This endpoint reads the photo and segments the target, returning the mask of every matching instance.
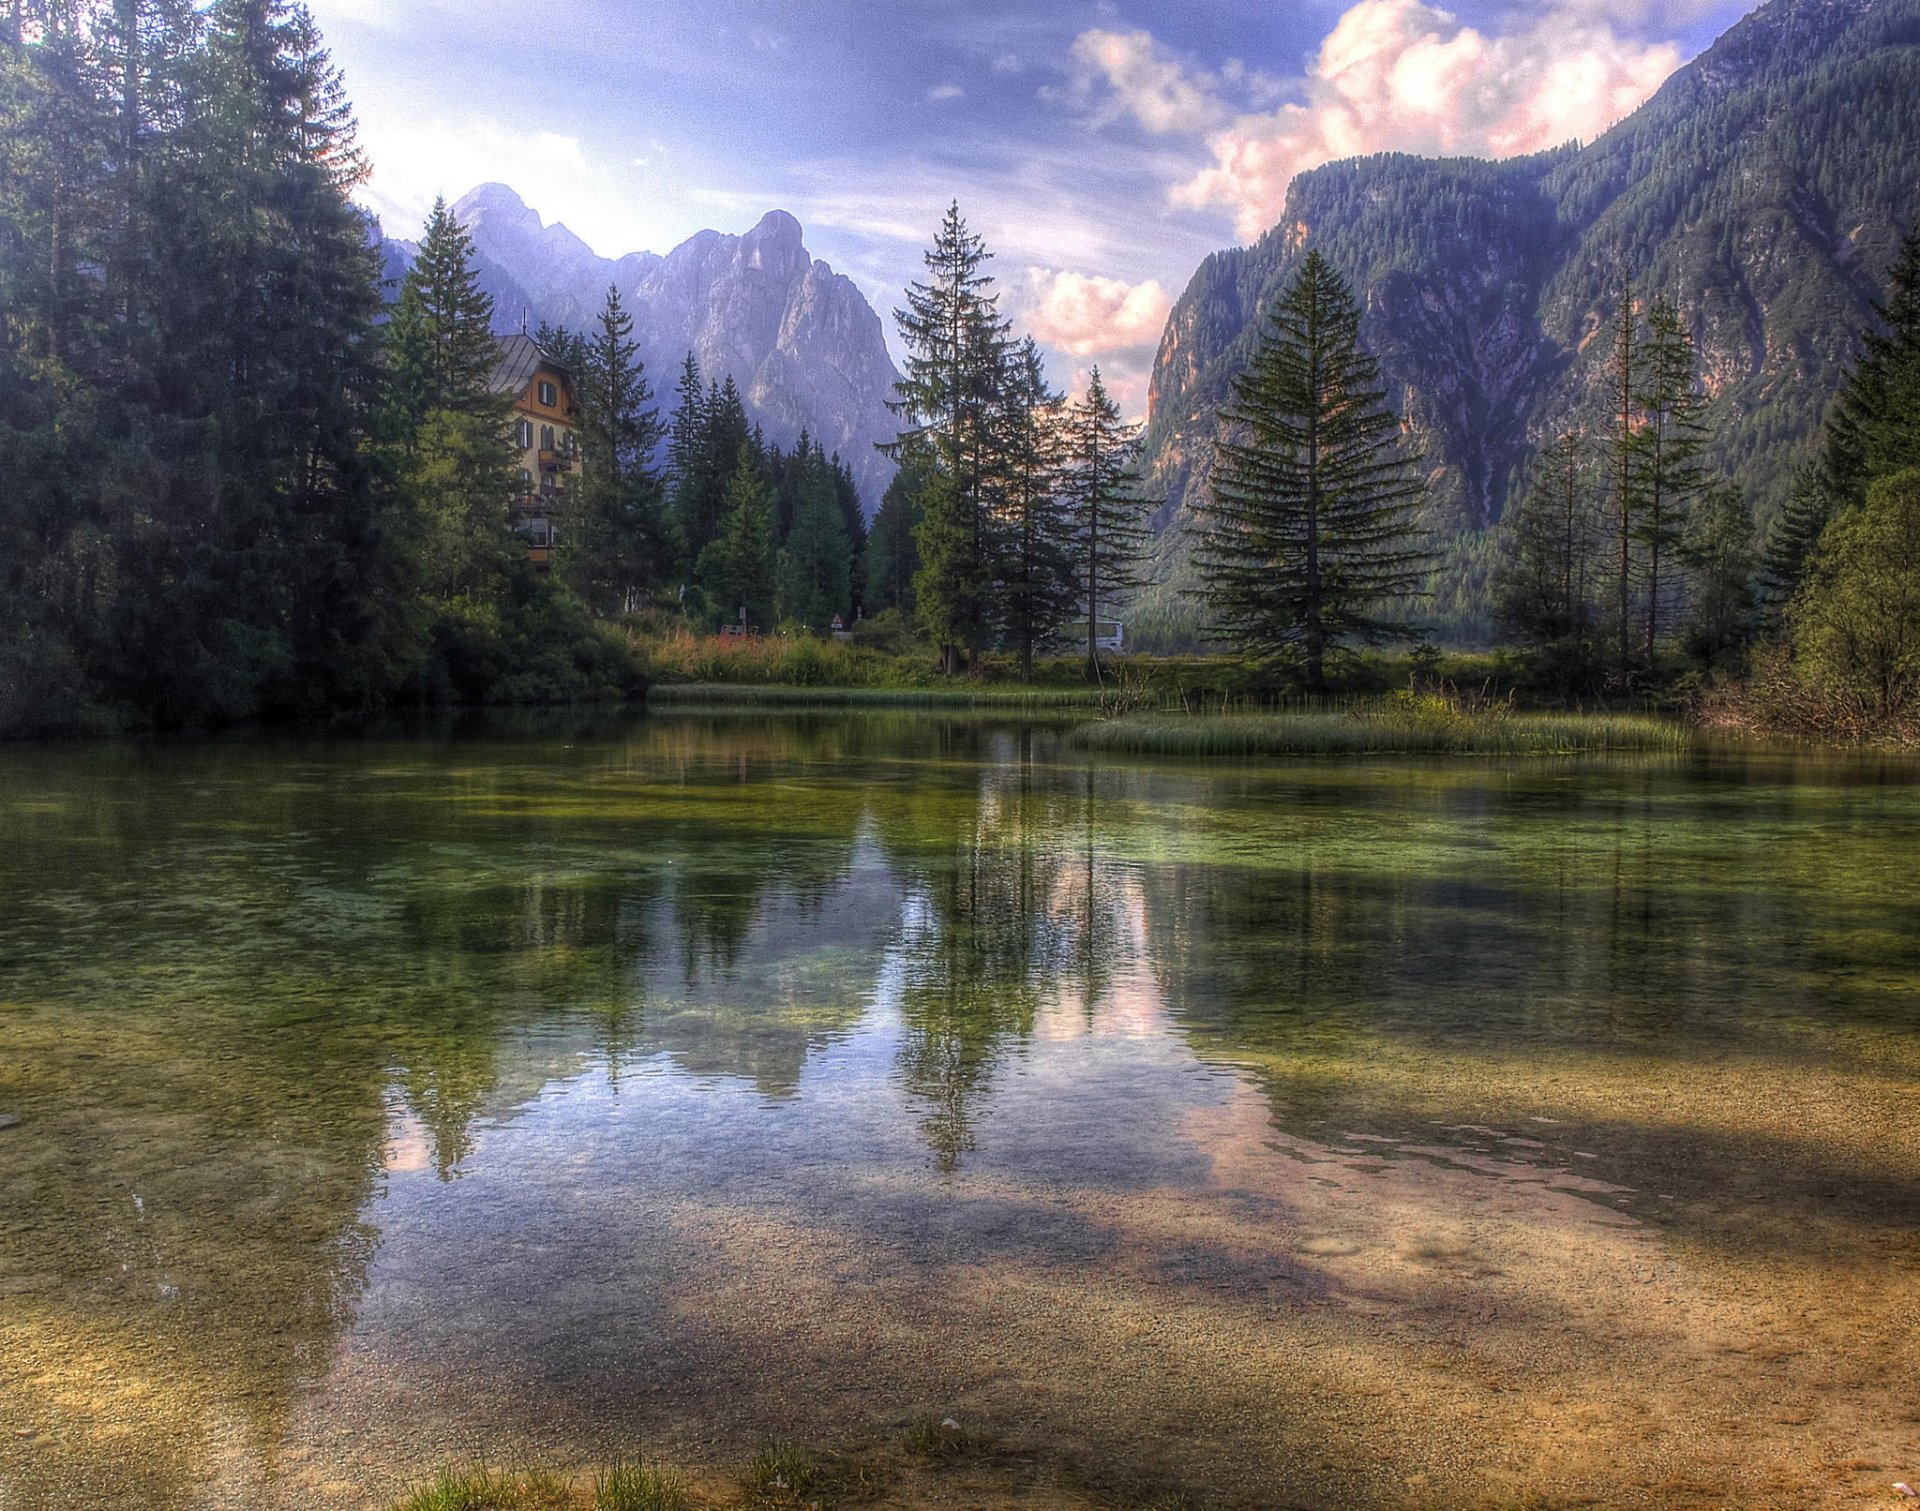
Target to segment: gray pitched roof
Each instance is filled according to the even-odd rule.
[[[498,359],[489,380],[490,391],[517,396],[525,390],[536,370],[543,363],[571,379],[571,371],[548,354],[528,335],[521,333],[497,339]]]

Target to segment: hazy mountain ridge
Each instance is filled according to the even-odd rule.
[[[1692,317],[1720,434],[1717,461],[1742,482],[1764,519],[1778,506],[1802,445],[1817,426],[1907,219],[1920,212],[1912,165],[1920,151],[1920,0],[1771,0],[1675,75],[1642,109],[1590,145],[1498,162],[1383,156],[1328,165],[1295,179],[1283,221],[1253,246],[1216,253],[1201,266],[1171,313],[1153,373],[1149,456],[1176,518],[1204,484],[1218,407],[1251,348],[1265,309],[1308,247],[1322,249],[1354,284],[1365,305],[1364,334],[1435,471],[1437,526],[1482,528],[1495,522],[1541,440],[1598,418],[1607,343],[1595,339],[1613,312],[1620,266],[1633,269],[1642,292],[1675,295]]]
[[[603,259],[562,224],[547,225],[509,186],[488,183],[461,198],[452,208],[472,234],[480,283],[495,300],[495,326],[503,332],[550,322],[586,332],[597,317],[610,284],[621,291],[650,381],[666,412],[686,354],[692,351],[705,379],[734,378],[750,413],[772,441],[789,446],[803,429],[851,466],[870,516],[894,471],[874,446],[891,439],[899,426],[886,407],[897,379],[879,318],[853,282],[807,253],[800,223],[784,211],[771,211],[742,236],[702,230],[664,256],[648,252]],[[410,245],[387,242],[388,273],[404,269]]]

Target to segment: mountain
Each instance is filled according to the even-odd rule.
[[[873,445],[893,437],[899,425],[885,407],[897,380],[879,318],[852,281],[807,254],[801,224],[785,211],[773,210],[742,236],[703,230],[664,256],[643,252],[603,259],[562,224],[549,225],[505,184],[486,184],[463,197],[452,208],[472,236],[479,281],[495,301],[495,326],[504,333],[549,322],[584,331],[596,320],[610,284],[620,290],[649,379],[667,409],[686,354],[693,353],[706,379],[734,378],[749,411],[771,440],[788,446],[805,430],[852,467],[870,516],[894,470]],[[412,248],[387,242],[388,269],[403,268]]]
[[[1266,309],[1310,247],[1328,255],[1363,299],[1363,333],[1436,474],[1433,526],[1443,533],[1480,531],[1496,522],[1540,442],[1565,429],[1599,422],[1609,322],[1623,265],[1644,291],[1673,295],[1691,317],[1719,436],[1715,461],[1743,484],[1763,523],[1777,508],[1876,298],[1905,226],[1920,212],[1920,0],[1769,0],[1676,74],[1641,109],[1593,143],[1500,162],[1385,155],[1322,166],[1292,182],[1283,219],[1255,244],[1208,257],[1171,312],[1152,375],[1148,457],[1169,501],[1161,521],[1174,523],[1205,484],[1220,405],[1253,346]]]

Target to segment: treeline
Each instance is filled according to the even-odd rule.
[[[306,11],[283,0],[19,0],[0,16],[0,472],[0,730],[199,725],[253,716],[460,699],[577,697],[633,691],[641,674],[629,648],[559,582],[530,573],[505,519],[513,478],[485,308],[442,232],[404,287],[389,323],[368,221],[348,197],[366,172],[340,80]]]
[[[1920,236],[1911,236],[1892,271],[1880,329],[1863,333],[1860,352],[1784,508],[1761,542],[1741,493],[1705,464],[1713,442],[1711,409],[1701,393],[1691,335],[1681,309],[1661,296],[1642,302],[1623,281],[1612,318],[1605,417],[1557,436],[1537,458],[1529,487],[1501,525],[1491,586],[1496,631],[1523,651],[1541,687],[1570,694],[1671,687],[1690,673],[1707,681],[1736,681],[1753,669],[1774,703],[1767,722],[1864,726],[1912,713],[1920,662],[1920,622],[1906,604],[1920,589],[1897,550],[1920,551],[1920,516],[1899,521],[1920,464]]]
[[[564,488],[557,559],[566,582],[603,614],[631,613],[669,592],[678,616],[708,631],[724,623],[759,632],[778,626],[819,633],[856,618],[865,602],[867,532],[859,494],[850,467],[803,431],[790,451],[770,443],[749,416],[733,378],[704,382],[694,355],[688,354],[675,389],[671,420],[660,418],[617,289],[610,288],[596,330],[589,335],[543,326],[535,342],[574,373],[583,444],[582,467]]]
[[[904,425],[891,449],[900,470],[873,523],[869,591],[876,605],[911,611],[950,675],[976,665],[989,647],[1006,647],[1030,676],[1035,656],[1071,628],[1092,675],[1099,675],[1098,627],[1139,583],[1152,503],[1132,470],[1139,444],[1138,428],[1125,422],[1095,368],[1084,396],[1071,401],[1051,388],[1033,339],[1014,340],[986,267],[990,254],[953,205],[924,259],[927,277],[911,286],[896,319],[909,356],[894,406]]]

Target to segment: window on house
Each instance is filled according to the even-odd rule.
[[[531,470],[523,468],[519,471],[523,490],[531,490],[533,482],[533,475]]]
[[[539,401],[543,406],[552,407],[557,406],[557,392],[556,385],[549,381],[541,380],[538,386]]]
[[[541,427],[541,450],[550,451],[555,450],[555,436],[554,427],[548,425]]]
[[[533,440],[533,428],[531,422],[525,419],[521,419],[516,422],[516,444],[522,449],[531,448]]]

